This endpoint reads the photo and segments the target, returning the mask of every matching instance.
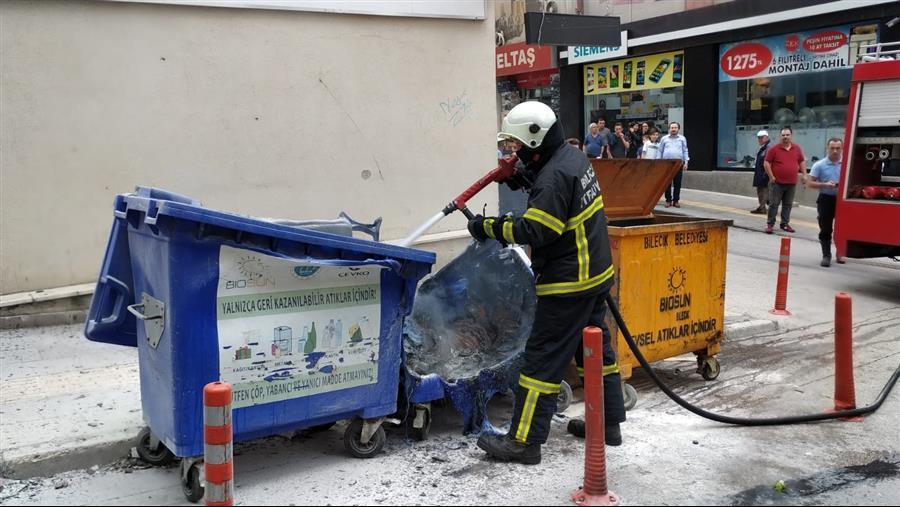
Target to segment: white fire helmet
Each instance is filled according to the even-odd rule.
[[[525,101],[513,107],[503,120],[502,129],[498,136],[498,140],[509,139],[519,140],[525,147],[536,149],[541,145],[548,131],[557,121],[556,116],[550,107],[540,101]]]

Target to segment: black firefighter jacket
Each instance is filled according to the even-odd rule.
[[[531,190],[526,212],[521,216],[504,217],[502,227],[503,240],[508,243],[527,244],[532,246],[532,265],[536,278],[536,291],[538,296],[578,296],[595,294],[607,291],[612,286],[614,273],[601,191],[592,167],[584,153],[572,146],[564,145],[553,153],[548,161],[538,172]]]

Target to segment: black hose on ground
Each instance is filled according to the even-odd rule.
[[[900,376],[900,364],[897,368],[872,405],[855,409],[806,415],[765,418],[747,418],[726,416],[710,412],[692,405],[676,394],[660,379],[643,356],[628,330],[617,305],[612,295],[607,295],[607,303],[627,343],[642,367],[649,375],[657,386],[670,398],[685,409],[699,416],[721,423],[746,426],[758,426],[781,425],[812,422],[834,419],[861,416],[874,412],[881,406]]]

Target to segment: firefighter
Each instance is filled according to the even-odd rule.
[[[591,324],[604,329],[604,386],[607,439],[620,438],[619,424],[625,420],[624,403],[617,364],[605,323],[605,299],[615,280],[601,191],[591,165],[584,153],[566,144],[562,128],[552,110],[542,102],[528,101],[515,106],[505,118],[498,137],[521,142],[517,155],[525,166],[506,182],[513,189],[530,187],[527,208],[522,216],[484,217],[479,215],[468,222],[468,231],[477,240],[495,239],[505,244],[529,244],[532,248],[532,261],[538,301],[533,328],[524,350],[524,364],[520,372],[513,417],[507,435],[481,433],[478,446],[496,459],[533,464],[541,462],[541,444],[546,442],[565,370],[581,344],[583,328]]]

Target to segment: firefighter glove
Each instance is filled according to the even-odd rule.
[[[468,228],[471,235],[476,239],[480,241],[484,241],[489,238],[498,240],[504,247],[511,243],[511,239],[504,234],[504,224],[508,222],[511,223],[512,219],[510,216],[496,217],[483,217],[480,215],[468,222]],[[507,233],[511,236],[511,228]]]
[[[493,223],[496,219],[493,217],[485,217],[481,215],[477,215],[476,217],[468,221],[468,230],[471,236],[475,239],[482,242],[490,238],[493,231]],[[491,231],[490,235],[488,231]]]

